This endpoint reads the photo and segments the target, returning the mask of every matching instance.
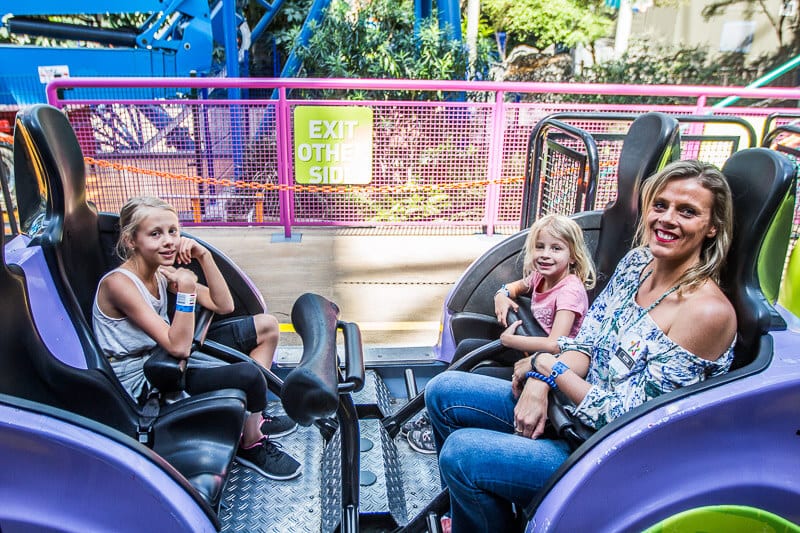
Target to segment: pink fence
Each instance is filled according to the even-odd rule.
[[[518,229],[528,140],[537,122],[551,113],[614,112],[628,116],[656,110],[680,116],[744,118],[753,128],[700,121],[682,123],[683,156],[700,158],[721,165],[731,152],[759,142],[752,133],[795,119],[800,90],[709,87],[382,80],[103,78],[63,78],[48,85],[48,102],[64,109],[76,131],[87,162],[89,195],[101,210],[117,211],[128,196],[153,193],[174,202],[186,224],[281,225],[287,238],[297,225],[334,225],[397,228],[423,227],[436,232],[468,231],[509,232]],[[346,158],[337,146],[310,143],[298,138],[296,117],[310,108],[321,116],[338,116],[336,110],[368,109],[371,117],[371,138],[340,148],[366,155],[368,184],[310,183],[307,174],[298,174],[295,164],[315,156],[320,160]],[[681,97],[683,105],[618,105],[518,102],[535,94],[638,95],[648,97]],[[591,132],[621,139],[630,120],[608,121],[572,117],[572,123]],[[762,107],[716,109],[706,104],[707,99],[732,96],[762,101]],[[601,157],[606,187],[613,187],[617,154],[609,148]],[[348,120],[315,120],[319,136],[338,123],[340,134]],[[312,178],[336,176],[323,165],[315,169]]]

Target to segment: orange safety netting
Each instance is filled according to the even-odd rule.
[[[84,157],[85,162],[90,165],[122,171],[163,178],[174,179],[199,184],[218,185],[224,187],[270,191],[323,192],[345,193],[362,186],[356,185],[314,185],[296,184],[292,185],[269,183],[250,182],[242,180],[207,178],[141,168],[88,157]],[[455,190],[487,186],[491,184],[501,185],[521,182],[525,179],[521,176],[491,180],[475,180],[466,182],[429,184],[413,184],[370,186],[370,190],[384,194],[402,192],[433,190],[437,191],[446,190]]]

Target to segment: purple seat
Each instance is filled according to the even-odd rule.
[[[245,396],[243,390],[229,389],[198,395],[153,409],[152,403],[146,409],[137,405],[122,387],[96,343],[89,322],[94,291],[100,278],[111,266],[108,243],[104,241],[104,220],[86,200],[83,156],[72,128],[64,115],[57,108],[37,104],[18,113],[15,131],[15,169],[19,170],[17,181],[27,208],[22,210],[23,228],[33,232],[30,246],[40,246],[61,300],[68,316],[53,318],[67,320],[74,326],[83,348],[87,368],[81,369],[61,363],[58,353],[52,353],[42,342],[33,319],[23,274],[9,271],[4,258],[0,273],[0,293],[6,303],[1,309],[7,324],[0,337],[0,392],[51,405],[105,424],[131,437],[131,446],[142,440],[186,478],[207,508],[216,508],[239,441],[245,416]]]

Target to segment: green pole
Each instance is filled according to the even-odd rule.
[[[800,65],[800,55],[799,55],[785,63],[777,68],[754,81],[750,84],[745,87],[747,88],[757,88],[777,78],[787,72]],[[712,108],[722,108],[732,104],[741,98],[737,96],[729,96],[718,103],[713,105]]]

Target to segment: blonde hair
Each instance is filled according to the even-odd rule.
[[[527,279],[535,269],[534,262],[534,254],[536,242],[542,232],[548,230],[553,236],[566,242],[568,246],[571,260],[569,268],[570,272],[578,277],[583,283],[585,288],[590,289],[594,287],[596,279],[595,268],[584,239],[582,230],[576,222],[564,215],[550,214],[539,218],[532,226],[525,241],[524,250],[523,277]]]
[[[137,196],[129,199],[121,209],[119,223],[120,231],[115,250],[118,256],[124,261],[130,258],[133,250],[129,247],[128,243],[133,241],[140,225],[146,216],[149,209],[161,209],[169,211],[177,215],[177,212],[173,206],[157,197],[147,196]]]
[[[682,289],[690,289],[710,278],[718,284],[720,272],[732,240],[733,226],[733,212],[732,195],[726,179],[720,170],[712,165],[695,160],[685,160],[673,162],[645,181],[642,190],[642,214],[637,227],[635,242],[636,246],[646,246],[650,243],[645,214],[651,207],[657,195],[661,193],[670,181],[684,179],[694,179],[712,193],[713,204],[711,209],[710,224],[717,229],[715,235],[705,239],[702,245],[699,262],[684,273],[678,281]]]

